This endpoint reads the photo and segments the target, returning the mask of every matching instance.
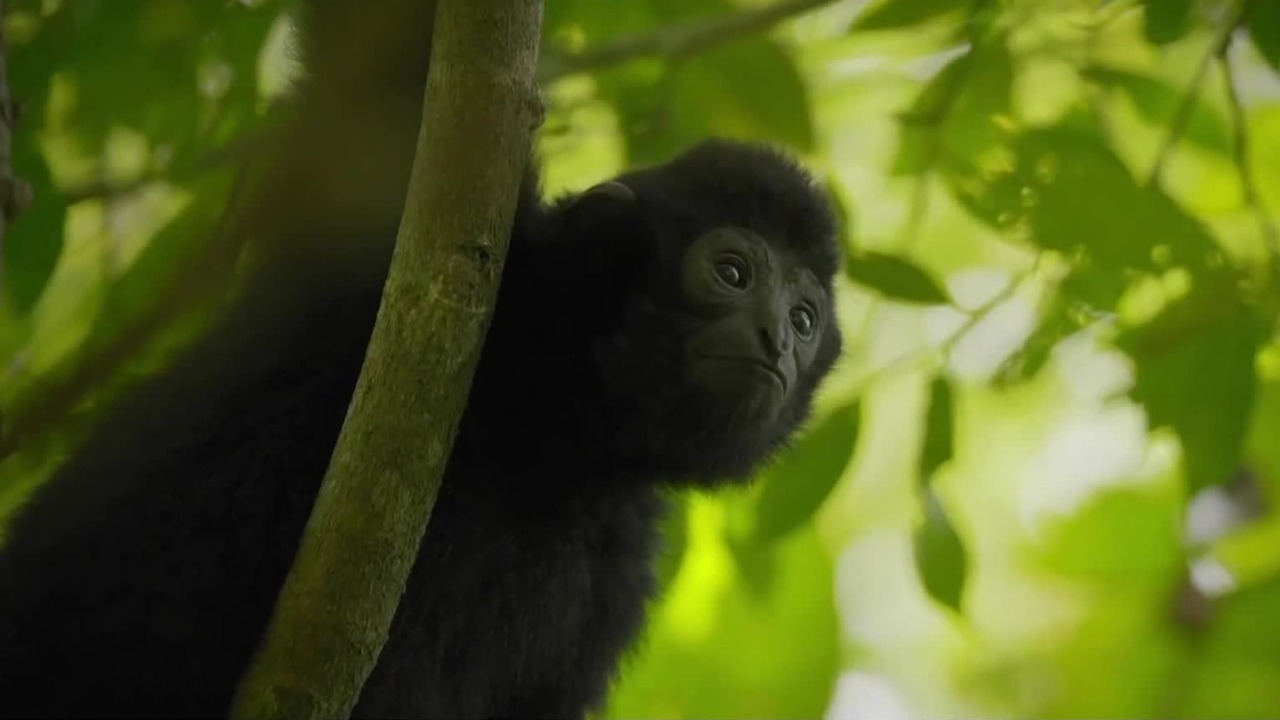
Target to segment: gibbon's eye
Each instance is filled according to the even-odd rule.
[[[790,311],[790,321],[793,327],[802,338],[810,338],[813,334],[816,323],[816,319],[812,311],[808,308],[804,306],[797,306]]]
[[[745,262],[739,256],[729,255],[716,260],[714,267],[715,275],[720,282],[729,287],[736,290],[744,289],[748,285],[749,279]]]

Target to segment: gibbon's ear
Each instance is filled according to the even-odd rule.
[[[597,184],[586,191],[577,199],[578,203],[587,199],[600,199],[607,198],[630,204],[635,202],[635,195],[631,188],[620,181],[612,180]]]
[[[566,208],[566,215],[570,227],[577,231],[612,226],[616,229],[621,222],[623,227],[635,219],[639,206],[635,193],[629,186],[618,180],[609,180],[593,186],[570,199]]]

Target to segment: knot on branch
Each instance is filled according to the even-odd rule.
[[[23,180],[13,177],[8,171],[0,170],[0,207],[7,222],[11,222],[34,202],[34,189],[30,184]]]

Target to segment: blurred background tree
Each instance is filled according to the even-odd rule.
[[[752,489],[725,497],[686,497],[668,529],[672,545],[660,571],[669,583],[644,643],[627,666],[607,714],[620,717],[1280,717],[1280,231],[1280,0],[556,0],[547,6],[541,75],[550,111],[540,138],[551,191],[583,187],[628,166],[655,161],[709,134],[775,142],[800,154],[827,179],[847,218],[848,264],[839,302],[850,346],[809,430]],[[249,155],[290,79],[294,0],[9,0],[4,18],[12,93],[26,108],[14,138],[14,172],[34,185],[36,201],[6,233],[0,270],[0,519],[17,505],[121,383],[148,371],[197,329],[225,294],[238,246],[219,236],[217,223],[241,160]]]

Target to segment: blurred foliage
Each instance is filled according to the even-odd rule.
[[[671,521],[661,571],[668,584],[644,643],[627,665],[608,714],[621,717],[1280,717],[1280,339],[1280,3],[1267,0],[835,0],[809,3],[778,24],[549,80],[549,115],[541,137],[550,192],[579,188],[629,165],[658,160],[708,134],[772,141],[798,152],[827,179],[847,221],[848,262],[839,303],[849,347],[808,431],[748,491],[685,499]],[[241,140],[266,120],[288,77],[288,1],[16,0],[5,4],[12,89],[28,110],[15,138],[15,171],[36,185],[37,203],[9,233],[0,281],[0,514],[29,492],[110,387],[151,367],[209,306],[200,253],[211,244]],[[758,12],[766,0],[558,0],[547,4],[544,57],[570,57],[630,36]]]

